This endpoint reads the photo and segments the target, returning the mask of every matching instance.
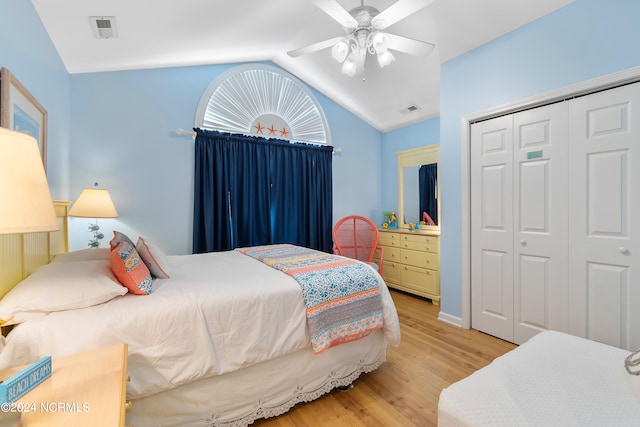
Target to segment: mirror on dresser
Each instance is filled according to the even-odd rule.
[[[384,250],[381,274],[388,286],[397,289],[430,299],[434,305],[440,305],[439,246],[441,217],[439,213],[438,176],[439,144],[398,152],[398,229],[384,229],[379,231],[379,244]],[[433,216],[433,225],[422,225],[418,228],[410,228],[409,223],[418,224],[422,219],[420,214],[427,210],[429,217]],[[431,175],[430,181],[424,178],[421,186],[420,174],[425,175],[427,168]],[[420,200],[426,197],[431,198],[432,205]]]
[[[417,224],[423,221],[428,225],[421,225],[426,230],[440,230],[440,225],[439,174],[439,144],[431,145],[398,152],[398,227],[408,229],[410,224]]]

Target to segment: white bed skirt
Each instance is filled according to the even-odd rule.
[[[170,427],[209,426],[244,427],[258,419],[272,417],[285,413],[297,403],[311,401],[339,386],[349,385],[363,373],[375,370],[385,361],[388,344],[382,331],[378,330],[363,339],[331,348],[319,354],[314,354],[310,347],[306,349],[233,372],[191,383],[144,398],[133,400],[131,409],[127,411],[126,424],[141,427]]]

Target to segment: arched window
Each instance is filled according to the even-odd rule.
[[[196,115],[196,127],[226,132],[327,145],[331,145],[330,136],[327,121],[319,104],[311,92],[303,83],[293,76],[276,67],[260,64],[248,64],[235,67],[219,75],[209,86],[201,98]]]

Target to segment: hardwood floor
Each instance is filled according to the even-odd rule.
[[[257,421],[254,425],[264,427],[294,426],[298,427],[332,426],[383,426],[424,427],[437,425],[437,407],[440,390],[488,364],[495,358],[516,347],[515,345],[476,331],[458,328],[437,320],[439,307],[433,305],[427,300],[392,290],[392,294],[400,319],[402,338],[399,346],[388,351],[387,362],[375,371],[361,376],[354,384],[354,389],[348,392],[334,391],[313,402],[298,405],[284,415],[270,419]]]

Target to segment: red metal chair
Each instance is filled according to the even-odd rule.
[[[378,245],[378,238],[379,234],[376,224],[367,218],[362,216],[352,215],[340,219],[336,224],[333,231],[333,238],[334,244],[333,253],[368,263],[382,273],[382,266],[384,253],[383,248]],[[379,250],[379,259],[376,264],[373,260],[376,250]]]

